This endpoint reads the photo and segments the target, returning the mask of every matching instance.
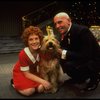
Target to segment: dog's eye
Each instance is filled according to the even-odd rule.
[[[44,41],[47,42],[49,40],[47,39]]]
[[[52,40],[54,41],[56,39],[53,38]]]

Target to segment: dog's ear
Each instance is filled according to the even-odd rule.
[[[53,28],[50,26],[46,26],[46,30],[48,35],[49,36],[53,35],[54,36]]]

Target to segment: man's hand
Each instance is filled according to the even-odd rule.
[[[58,52],[61,56],[62,54],[62,49],[58,49],[57,53]]]

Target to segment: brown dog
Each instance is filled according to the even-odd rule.
[[[52,86],[52,89],[49,91],[47,92],[55,93],[58,89],[58,84],[60,81],[63,82],[62,78],[63,74],[64,74],[62,69],[59,63],[59,59],[60,57],[57,51],[57,49],[61,48],[60,47],[59,42],[52,33],[50,33],[46,36],[44,36],[43,42],[40,50],[40,54],[41,58],[40,59],[40,64],[39,66],[40,70],[39,68],[41,75],[41,77],[50,82],[51,82]]]

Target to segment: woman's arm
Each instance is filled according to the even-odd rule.
[[[25,71],[23,72],[25,76],[26,77],[31,80],[35,81],[42,84],[46,90],[50,89],[51,88],[51,84],[47,81],[33,74],[28,71]]]

